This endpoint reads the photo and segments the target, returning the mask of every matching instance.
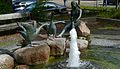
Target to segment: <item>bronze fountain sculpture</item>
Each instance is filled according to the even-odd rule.
[[[71,19],[70,17],[71,22],[66,25],[62,31],[57,37],[62,37],[62,36],[66,31],[70,31],[72,28],[72,24],[70,23],[75,23],[75,27],[79,25],[80,24],[80,20],[82,13],[82,11],[78,5],[75,1],[72,1],[71,4],[72,9],[71,12]]]
[[[80,20],[82,12],[82,11],[78,5],[75,1],[72,1],[71,4],[72,8],[71,13],[70,22],[68,23],[63,22],[65,21],[61,21],[53,22],[54,13],[52,11],[51,14],[51,19],[49,23],[48,22],[46,23],[41,23],[37,22],[39,23],[34,22],[33,25],[29,24],[27,24],[17,23],[17,25],[23,30],[19,31],[19,32],[22,37],[23,37],[23,41],[24,41],[22,45],[23,47],[26,46],[31,46],[31,43],[33,39],[34,41],[35,37],[37,37],[41,29],[43,28],[47,30],[47,34],[49,37],[52,33],[53,37],[53,38],[58,37],[62,37],[63,34],[67,31],[69,31],[74,27],[78,26],[80,24]],[[68,24],[66,25],[65,26],[61,33],[57,36],[56,37],[56,33],[57,29],[55,24],[59,23]]]
[[[22,45],[23,47],[26,46],[31,46],[31,41],[38,35],[41,28],[42,27],[38,27],[37,29],[37,23],[35,21],[33,25],[26,23],[28,24],[17,23],[17,25],[23,30],[19,31],[19,32],[22,37],[23,37],[23,41],[24,41]]]

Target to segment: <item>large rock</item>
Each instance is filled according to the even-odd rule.
[[[46,42],[42,41],[38,41],[40,42],[35,42],[33,45],[33,47],[26,47],[19,49],[14,52],[14,58],[15,58],[17,63],[19,63],[29,65],[37,64],[46,63],[48,61],[50,53],[50,49]]]
[[[6,54],[2,54],[1,56],[0,54],[0,69],[12,69],[14,66],[14,59],[10,56]]]
[[[77,43],[79,50],[86,49],[88,46],[88,41],[83,39],[77,39]],[[70,41],[67,41],[66,44],[66,48],[70,48]]]
[[[48,38],[47,42],[50,48],[50,55],[54,56],[63,55],[64,53],[65,48],[66,38],[56,38],[52,40],[49,40]]]
[[[90,35],[90,31],[88,27],[86,26],[85,22],[81,21],[80,25],[76,28],[77,30],[77,32],[78,36],[82,36],[80,35],[85,36],[89,36]]]
[[[85,49],[88,47],[88,41],[87,40],[79,39],[77,40],[78,44],[78,47],[80,50]]]

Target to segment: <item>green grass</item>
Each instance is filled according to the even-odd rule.
[[[98,64],[100,64],[101,68],[102,69],[108,69],[106,68],[111,69],[118,69],[120,67],[118,66],[117,66],[111,63],[106,62],[108,61],[103,61],[92,59],[83,59],[81,60],[87,61],[94,62]]]
[[[111,18],[120,19],[120,8],[116,9],[111,9],[111,11],[109,12],[105,12],[99,13],[99,15],[98,16],[107,18]]]
[[[59,58],[53,57],[51,56],[49,59],[48,63],[40,64],[36,65],[32,65],[31,64],[30,69],[46,69],[46,66],[49,65],[54,64],[65,59],[66,58],[60,57]]]
[[[89,12],[83,12],[83,17],[97,16],[98,17],[109,18],[120,19],[120,8],[116,9],[117,8],[107,7],[102,7],[88,6],[81,6],[80,5],[81,9],[85,10],[89,10]]]
[[[105,11],[109,11],[114,8],[108,7],[102,7],[90,6],[80,6],[80,8],[84,10],[84,9],[88,10],[92,10]]]
[[[14,35],[8,35],[0,36],[0,46],[8,46],[19,43],[21,41],[21,37],[17,34],[12,34]]]
[[[64,57],[58,57],[60,58],[52,57],[52,55],[49,59],[48,65],[49,64],[57,62],[64,60]]]
[[[0,42],[0,46],[9,46],[17,43],[17,41],[13,40],[6,42]]]
[[[101,30],[113,30],[115,28],[111,27],[102,27],[97,29]]]
[[[113,49],[111,50],[110,48],[110,50],[106,48],[91,48],[93,49],[86,50],[81,56],[81,60],[90,61],[94,62],[101,65],[102,69],[108,69],[106,68],[113,69],[119,69],[120,65],[119,61],[120,63],[120,58],[119,54],[120,56],[119,50]]]

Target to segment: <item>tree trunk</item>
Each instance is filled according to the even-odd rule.
[[[107,4],[108,0],[103,0],[103,6],[107,6],[108,2]]]
[[[116,0],[116,9],[118,9],[119,2],[117,1],[119,0]]]
[[[78,5],[80,5],[80,0],[78,0]]]
[[[98,0],[96,0],[96,8],[98,5]]]

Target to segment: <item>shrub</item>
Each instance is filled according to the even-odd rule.
[[[45,11],[44,12],[45,7],[44,9],[43,5],[40,4],[44,3],[42,2],[47,0],[45,0],[40,0],[37,4],[36,2],[36,7],[34,8],[33,9],[31,14],[32,16],[31,15],[32,19],[33,19],[37,21],[44,22],[49,20],[49,16],[47,15],[51,12]]]
[[[47,17],[48,12],[43,10],[44,9],[41,5],[40,7],[38,3],[37,5],[32,11],[31,16],[32,14],[32,19],[36,20],[37,21],[42,21],[40,22],[48,21],[48,15]]]
[[[0,2],[0,14],[5,14],[13,12],[12,11],[12,7],[10,5],[6,4],[1,1]]]
[[[83,9],[83,13],[82,17],[88,17],[93,16],[97,16],[101,13],[103,12],[107,12],[111,10],[111,8],[103,7],[90,6],[80,6],[81,9]]]
[[[81,9],[86,10],[90,11],[89,12],[83,11],[83,17],[94,16],[102,17],[107,18],[111,18],[120,19],[120,8],[116,9],[117,8],[105,7],[99,7],[85,6],[81,6]]]
[[[112,10],[108,12],[103,12],[99,13],[99,15],[98,16],[107,18],[111,18],[120,19],[120,8],[117,9],[113,8],[114,9],[110,9]]]
[[[120,19],[120,8],[116,9],[115,12],[111,12],[111,14],[113,14],[112,16],[112,18]],[[114,14],[113,14],[114,13]]]

